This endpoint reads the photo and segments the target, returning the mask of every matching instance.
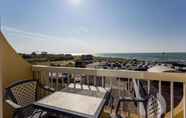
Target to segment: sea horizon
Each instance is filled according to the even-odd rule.
[[[130,59],[134,59],[148,61],[162,61],[166,62],[167,61],[182,62],[186,63],[186,52],[122,52],[124,53],[120,52],[112,52],[108,53],[110,52],[102,53],[54,53],[48,52],[48,54],[70,54],[74,56],[88,55],[92,55],[96,57],[102,57],[113,58]]]
[[[98,53],[94,54],[94,56],[103,57],[117,58],[130,59],[144,60],[147,61],[171,61],[182,62],[186,62],[186,52],[136,52],[134,53]]]

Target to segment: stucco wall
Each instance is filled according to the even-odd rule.
[[[1,31],[0,33],[0,45],[1,49],[0,53],[1,59],[0,64],[1,70],[0,68],[1,77],[0,77],[2,85],[0,89],[0,94],[4,94],[3,93],[6,87],[8,87],[11,82],[15,80],[26,79],[32,79],[32,69],[30,64],[29,64],[18,55],[17,54],[15,50],[11,47],[2,33]],[[10,110],[11,110],[7,105],[6,103],[3,103],[3,118],[10,118],[11,114]],[[2,104],[2,101],[0,101],[1,102],[0,105]]]
[[[3,96],[2,92],[3,94],[2,89],[3,91],[2,86],[2,70],[1,72],[2,68],[2,63],[1,65],[2,61],[2,47],[0,44],[0,118],[3,118],[3,109],[2,111],[3,105]]]

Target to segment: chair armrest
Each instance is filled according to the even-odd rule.
[[[43,86],[40,84],[39,87],[42,88],[42,89],[52,93],[56,91],[55,90],[54,88],[51,88],[48,86],[47,85]]]
[[[119,100],[119,102],[123,101],[134,102],[145,102],[147,100],[145,99],[133,97],[121,97]]]
[[[116,107],[116,115],[118,113],[119,107],[122,101],[123,102],[146,102],[148,100],[146,99],[139,98],[133,97],[121,97],[121,99],[120,97]]]
[[[15,109],[19,109],[23,107],[22,106],[17,104],[16,103],[12,101],[7,99],[7,100],[4,101],[13,108]]]

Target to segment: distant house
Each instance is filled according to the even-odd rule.
[[[82,55],[81,58],[82,61],[88,64],[93,63],[94,58],[93,55]]]
[[[76,60],[78,61],[75,61],[75,67],[85,68],[87,64],[84,62],[80,60]]]
[[[37,56],[37,53],[36,52],[32,52],[31,55],[33,57]]]
[[[64,57],[66,60],[72,60],[73,58],[74,57],[70,54],[65,54]]]
[[[40,53],[42,54],[40,55],[47,55],[48,53],[44,51]]]
[[[81,58],[83,60],[93,60],[93,55],[82,55]]]
[[[94,59],[95,58],[91,55],[82,55],[79,60],[76,60],[75,65],[77,67],[85,68],[88,64],[93,63]]]

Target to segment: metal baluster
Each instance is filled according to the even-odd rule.
[[[49,72],[47,71],[45,71],[45,85],[44,86],[50,87],[49,84]],[[50,94],[48,93],[50,92],[46,91],[46,95]]]
[[[118,83],[119,91],[119,97],[121,97],[121,93],[120,88],[121,90],[120,85],[120,77],[118,82],[119,84]]]
[[[104,87],[104,76],[101,76],[102,84],[103,89]]]
[[[43,78],[43,71],[40,71],[40,79],[39,83],[43,84],[43,80],[42,82]],[[41,89],[39,89],[40,93],[39,91],[40,95],[39,98],[42,98],[43,96],[43,90]]]
[[[97,82],[96,79],[97,81],[97,77],[95,75],[94,78],[94,85],[96,88],[97,84],[96,82]]]
[[[53,72],[51,72],[50,83],[51,88],[53,88]]]
[[[41,71],[41,79],[40,84],[44,85],[45,84],[44,80],[45,82],[45,71]],[[41,90],[41,96],[42,98],[45,94],[45,92],[42,88]]]
[[[129,92],[130,88],[130,79],[128,77],[127,85],[127,89]]]
[[[162,90],[161,81],[160,79],[159,82],[159,86],[158,84],[159,88],[159,94],[161,95]]]
[[[41,82],[41,71],[39,72],[38,70],[38,82]],[[40,88],[39,91],[39,98],[41,98],[42,94],[41,95],[42,92]]]
[[[60,73],[61,77],[60,76],[61,82],[61,88],[63,88],[65,86],[64,77],[63,73]]]
[[[147,86],[148,94],[150,94],[150,88],[151,88],[150,84],[150,80],[147,81]]]
[[[138,113],[140,113],[140,103],[138,101],[137,106]],[[140,88],[139,87],[139,80],[136,79],[136,83],[139,91]],[[134,78],[134,80],[135,80],[135,79]],[[140,116],[139,115],[139,117],[140,117]]]
[[[72,74],[72,78],[74,79],[74,88],[76,88],[76,79],[75,81],[76,77],[76,74]]]
[[[38,71],[35,71],[35,80],[38,80]]]
[[[56,90],[59,90],[59,74],[60,73],[56,72],[56,85],[55,83],[56,87],[55,86]]]
[[[69,86],[71,81],[71,76],[72,78],[71,74],[68,73],[67,76],[67,84],[68,82],[67,87]]]
[[[81,76],[80,80],[80,84],[82,90],[83,88],[83,75],[79,75]]]
[[[128,82],[126,82],[125,80],[121,83],[123,83],[122,90],[125,91],[126,91],[128,87],[126,86],[128,86]],[[123,79],[125,79],[124,77]]]
[[[36,80],[36,71],[33,71],[33,79]]]
[[[112,88],[112,77],[109,77],[110,83],[110,88]]]
[[[88,74],[87,76],[87,81],[88,87],[90,87],[89,76]]]
[[[170,102],[171,108],[171,118],[173,118],[174,113],[173,115],[174,109],[174,84],[171,80],[171,87],[170,85],[171,89],[170,87],[171,91],[171,94],[170,92],[171,96],[171,104]]]
[[[48,85],[51,89],[51,72],[49,72],[48,75],[49,76],[48,81]]]
[[[40,83],[40,71],[38,71],[37,74],[37,79]]]
[[[133,91],[133,86],[131,81],[133,80],[130,78],[128,80],[129,84],[128,82],[129,86],[128,84],[129,90],[130,92]]]
[[[52,88],[56,89],[55,88],[55,81],[54,83],[55,77],[55,73],[53,71],[52,80]]]

